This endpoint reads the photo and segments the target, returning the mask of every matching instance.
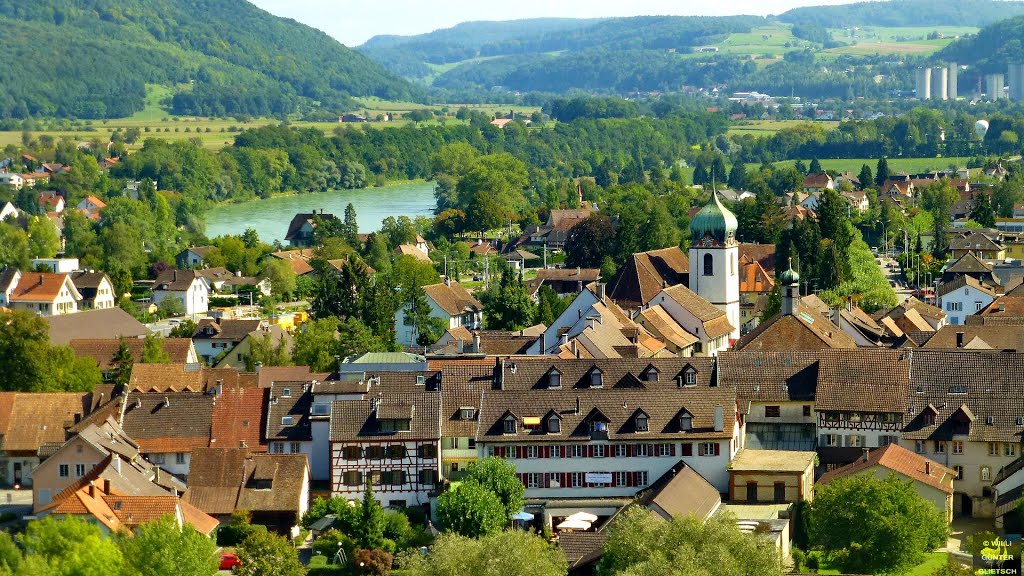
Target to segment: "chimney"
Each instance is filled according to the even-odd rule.
[[[96,488],[94,481],[89,481],[88,486],[88,494],[90,498],[97,499]]]
[[[116,473],[119,475],[121,474],[121,460],[118,454],[113,454],[113,456],[111,464]]]
[[[868,463],[869,459],[869,454],[870,450],[868,448],[864,448],[863,451],[863,461]]]
[[[580,398],[578,395],[576,398],[575,414],[578,415],[581,413],[581,403]]]
[[[109,479],[103,479],[102,489],[104,494],[109,495],[111,494],[111,483]]]
[[[256,374],[260,374],[262,367],[262,362],[256,362],[254,366],[255,372]]]
[[[451,286],[451,280],[449,276],[445,276],[443,281],[445,286]]]
[[[464,341],[461,339],[457,339],[456,342],[456,352],[461,355],[464,351]]]
[[[999,312],[1005,312],[1006,310],[1006,306],[1005,302],[1000,302],[999,305]]]
[[[715,405],[714,410],[714,428],[716,432],[720,432],[724,431],[724,409],[722,405]]]
[[[546,332],[542,332],[539,337],[539,349],[541,355],[546,354]]]
[[[495,361],[495,365],[493,371],[493,388],[497,390],[502,390],[504,387],[504,381],[505,359],[498,357]]]
[[[930,476],[931,474],[930,460],[926,460],[925,463],[925,471],[926,475]]]
[[[479,332],[473,332],[473,347],[472,352],[477,353],[481,353],[481,338]]]
[[[965,333],[959,330],[956,334],[956,348],[960,349],[964,347],[964,341]]]
[[[216,382],[215,389],[215,394],[219,396],[223,394],[223,380],[219,378]]]
[[[163,402],[163,407],[168,408],[170,404],[169,403],[169,398],[166,396],[165,395]]]
[[[597,289],[597,295],[600,301],[603,302],[605,301],[606,284],[599,282],[596,287]]]

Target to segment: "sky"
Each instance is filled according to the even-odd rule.
[[[843,4],[853,0],[568,0],[518,0],[501,2],[491,0],[250,0],[256,5],[276,15],[290,18],[323,31],[350,47],[358,46],[373,36],[382,34],[413,35],[451,27],[461,22],[479,20],[507,20],[544,17],[569,17],[582,18],[649,15],[688,15],[777,14],[798,6]]]

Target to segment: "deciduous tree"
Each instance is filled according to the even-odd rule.
[[[143,524],[134,530],[134,534],[130,536],[123,534],[116,538],[124,559],[123,576],[212,576],[217,573],[219,564],[214,541],[187,525],[180,527],[172,516],[168,516]]]
[[[300,563],[295,549],[288,540],[280,536],[261,530],[255,530],[236,548],[240,564],[236,569],[238,574],[242,576],[303,576],[306,572],[305,567]]]
[[[426,556],[414,550],[399,556],[398,565],[412,576],[508,576],[514,574],[528,574],[532,576],[564,576],[569,568],[564,552],[542,537],[532,533],[519,530],[501,532],[475,539],[451,533],[443,534],[435,542]]]
[[[471,538],[477,538],[500,532],[508,522],[504,507],[501,501],[493,491],[475,482],[463,483],[442,494],[438,500],[438,517],[445,530]]]

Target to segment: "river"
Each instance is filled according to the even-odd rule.
[[[432,182],[417,181],[372,188],[341,190],[284,196],[216,206],[206,213],[206,235],[211,238],[229,234],[240,235],[248,228],[254,228],[263,242],[271,243],[276,240],[283,241],[290,222],[296,213],[322,210],[341,218],[347,204],[352,203],[356,211],[359,230],[364,233],[379,229],[383,219],[389,216],[431,216],[436,206]]]

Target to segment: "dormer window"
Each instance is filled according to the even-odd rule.
[[[637,432],[647,432],[649,429],[648,419],[647,415],[643,413],[638,413],[635,418],[635,426]]]
[[[281,419],[281,424],[285,426],[289,426],[293,424],[293,416],[283,416]]]
[[[283,388],[281,392],[281,397],[286,398],[290,398],[291,396],[291,392],[290,388]]]
[[[679,416],[679,423],[681,431],[692,431],[693,428],[692,423],[692,416],[688,413],[684,413]]]
[[[460,407],[460,419],[465,420],[475,420],[475,409],[471,407]]]
[[[560,417],[554,414],[552,414],[547,420],[547,431],[550,433],[560,433],[561,428],[560,425]]]
[[[600,370],[595,368],[590,374],[590,388],[599,388],[603,387],[603,376]]]
[[[557,370],[553,369],[548,373],[548,381],[547,385],[549,389],[550,388],[556,389],[561,388],[561,383],[560,374]]]
[[[503,430],[505,434],[515,434],[517,431],[517,423],[515,417],[509,416],[504,419],[503,426]]]
[[[607,432],[607,423],[603,421],[599,421],[595,420],[590,423],[590,431],[593,433],[602,433]]]
[[[652,366],[646,369],[641,375],[641,380],[647,382],[657,382],[659,375],[658,370]]]
[[[697,383],[696,370],[691,367],[687,367],[678,377],[680,387],[688,387],[695,386]]]

